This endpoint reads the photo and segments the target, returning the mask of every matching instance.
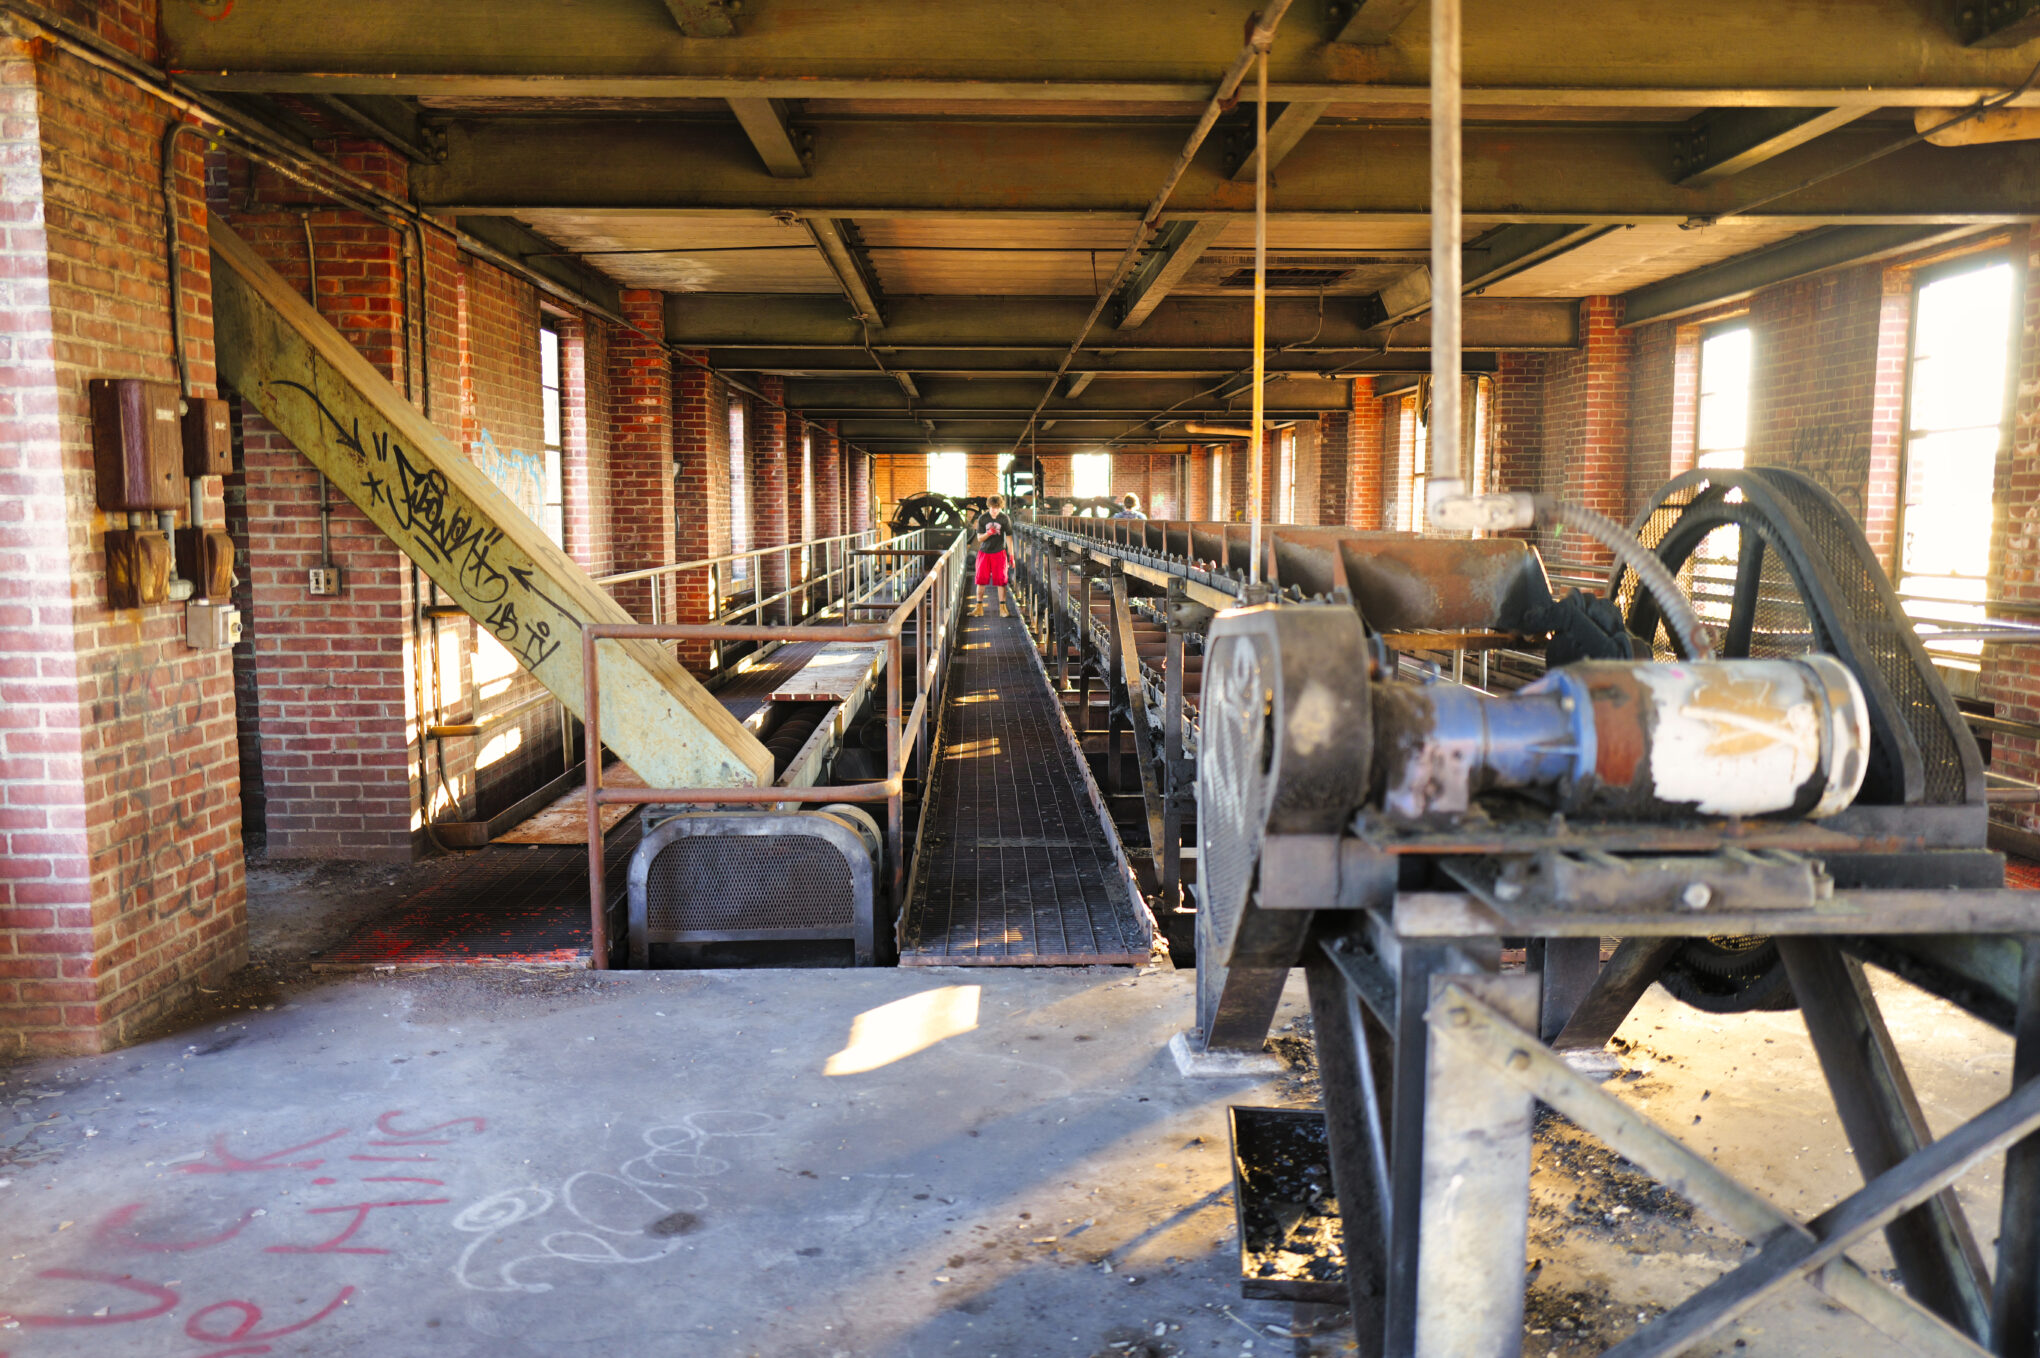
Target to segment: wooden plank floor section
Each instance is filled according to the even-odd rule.
[[[933,789],[924,822],[921,866],[910,899],[902,965],[1141,964],[1149,960],[1149,931],[1108,832],[1091,801],[1083,766],[1018,618],[969,619],[951,667],[944,703],[944,739],[935,761]]]

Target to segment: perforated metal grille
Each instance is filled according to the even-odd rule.
[[[647,932],[650,939],[681,932],[780,929],[846,929],[855,922],[854,887],[849,866],[840,851],[820,838],[797,835],[709,835],[678,838],[661,850],[646,877]]]
[[[1773,478],[1772,489],[1798,513],[1812,535],[1811,549],[1828,563],[1839,589],[1833,604],[1840,609],[1861,653],[1882,674],[1921,750],[1925,801],[1939,805],[1964,802],[1967,792],[1962,754],[1912,646],[1910,625],[1888,608],[1862,552],[1855,526],[1840,515],[1834,502],[1793,477]]]
[[[1213,911],[1214,939],[1228,947],[1247,899],[1265,831],[1268,808],[1268,708],[1270,693],[1267,657],[1258,638],[1233,636],[1219,639],[1209,652],[1200,735],[1204,747],[1199,769],[1199,870],[1203,908]]]
[[[1966,798],[1963,758],[1949,720],[1937,703],[1922,661],[1908,644],[1908,624],[1888,607],[1879,590],[1858,529],[1834,501],[1797,476],[1765,475],[1765,487],[1800,518],[1808,536],[1799,549],[1827,565],[1837,586],[1831,604],[1862,662],[1882,675],[1922,753],[1925,802],[1957,805]],[[1814,621],[1781,553],[1767,550],[1749,653],[1754,656],[1790,656],[1816,649]],[[1740,529],[1731,525],[1712,531],[1680,567],[1676,577],[1720,642],[1727,617],[1726,594],[1733,586]],[[1711,487],[1704,481],[1675,491],[1649,514],[1638,532],[1639,540],[1655,551],[1695,500]],[[1660,621],[1651,640],[1659,660],[1675,658],[1667,630]],[[1626,616],[1640,583],[1625,571],[1617,595]],[[1756,506],[1736,506],[1753,515]],[[1730,490],[1731,505],[1741,493]]]

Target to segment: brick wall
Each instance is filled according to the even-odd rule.
[[[1994,592],[2015,605],[2040,606],[2040,231],[2033,231],[2026,240],[2016,242],[2015,257],[2024,265],[2026,290],[2019,308],[2022,342],[2015,360],[2011,434],[1996,475],[1993,559],[1997,566]],[[1997,706],[1998,715],[2017,721],[2040,722],[2040,670],[2030,647],[1987,647],[1978,691]],[[1992,737],[1992,768],[2028,781],[2040,781],[2040,745],[2029,739],[1999,734]],[[2040,814],[2026,807],[1999,807],[1994,814],[2031,830],[2040,828]],[[1880,388],[1896,375],[1880,372]]]
[[[873,508],[873,479],[876,460],[862,450],[851,448],[846,451],[847,475],[850,501],[848,531],[862,531],[875,527]]]
[[[561,382],[563,474],[563,519],[569,555],[593,575],[610,574],[612,541],[611,492],[608,473],[609,421],[608,380],[608,325],[576,318],[561,323]]]
[[[173,381],[158,155],[167,120],[161,107],[74,58],[9,42],[0,49],[0,207],[8,222],[0,263],[0,551],[0,1031],[0,1052],[91,1052],[119,1042],[242,962],[247,947],[231,656],[185,646],[181,606],[107,609],[102,538],[112,519],[96,511],[85,382],[95,376]],[[194,393],[214,393],[199,142],[184,138],[178,161],[187,354]],[[79,17],[136,54],[153,59],[154,7],[108,2]],[[207,498],[208,521],[218,522],[225,505],[215,486]]]
[[[811,427],[814,446],[813,460],[816,534],[823,537],[836,536],[849,532],[844,520],[844,486],[845,466],[841,443],[833,423]]]
[[[677,561],[696,561],[727,553],[730,536],[730,438],[727,386],[707,370],[705,353],[692,351],[676,356],[673,375],[674,523]],[[715,611],[709,571],[684,572],[676,579],[676,621],[695,623],[710,621]],[[682,643],[678,652],[683,662],[700,674],[708,670],[712,648],[705,643]]]

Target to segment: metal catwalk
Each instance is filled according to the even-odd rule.
[[[1139,964],[1149,960],[1150,922],[1062,712],[1019,618],[969,618],[946,687],[941,742],[934,758],[918,863],[901,944],[902,965]]]

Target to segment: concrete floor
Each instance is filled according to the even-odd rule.
[[[1190,974],[1105,968],[595,974],[483,969],[379,974],[310,972],[302,960],[353,911],[437,870],[316,870],[285,864],[256,872],[257,965],[174,1031],[106,1058],[0,1068],[0,1358],[256,1354],[537,1356],[570,1352],[810,1358],[1291,1353],[1286,1304],[1239,1300],[1224,1107],[1304,1098],[1298,1080],[1183,1082],[1163,1049],[1191,1012]],[[1809,1215],[1857,1182],[1795,1014],[1700,1016],[1654,990],[1625,1029],[1625,1096],[1795,1213]],[[1542,1137],[1534,1208],[1528,1354],[1591,1354],[1739,1260],[1742,1248],[1560,1124]],[[1949,1007],[1892,983],[1880,987],[1932,1122],[1942,1128],[2002,1095],[2010,1044]],[[1891,1352],[1883,1339],[1804,1290],[1762,1308],[1705,1353]],[[1962,1185],[1981,1239],[1994,1238],[1996,1166]],[[1880,1240],[1856,1256],[1872,1269],[1889,1266]]]

